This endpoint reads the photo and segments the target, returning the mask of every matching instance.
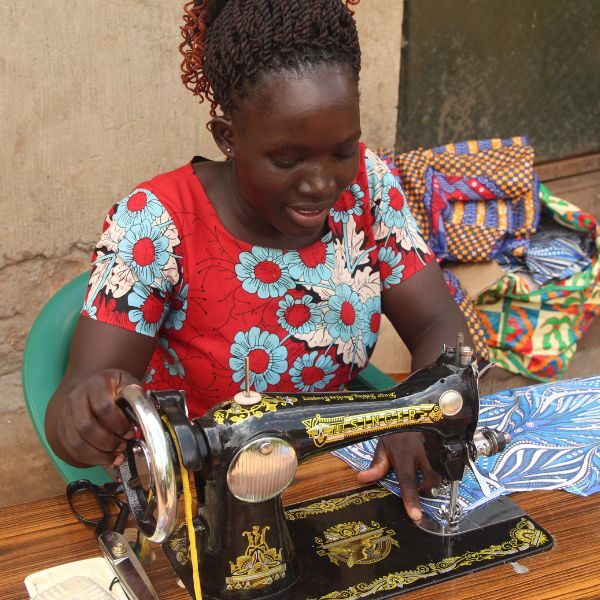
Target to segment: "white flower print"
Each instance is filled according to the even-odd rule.
[[[111,217],[107,216],[106,221],[107,227],[103,232],[97,245],[97,247],[102,247],[108,253],[117,253],[119,243],[125,234],[125,230]]]
[[[430,250],[427,245],[420,232],[414,218],[408,209],[404,208],[403,210],[405,218],[404,225],[402,228],[394,228],[394,236],[398,245],[405,250],[409,251],[415,249],[419,250],[424,254],[430,254]]]
[[[115,259],[115,263],[112,271],[106,281],[105,288],[107,293],[112,293],[114,298],[119,298],[125,295],[130,291],[137,279],[130,267],[118,255]]]
[[[114,268],[114,256],[110,254],[106,255],[103,251],[98,250],[96,259],[92,266],[89,282],[89,288],[87,296],[87,300],[91,303],[96,296],[98,292],[104,285],[110,273],[110,269]]]

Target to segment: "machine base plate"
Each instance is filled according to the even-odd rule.
[[[286,507],[286,517],[299,564],[300,584],[291,596],[295,599],[346,600],[366,597],[372,600],[391,598],[408,591],[550,549],[553,545],[552,537],[505,497],[471,513],[469,521],[478,522],[476,512],[483,511],[499,516],[501,520],[458,535],[442,537],[423,531],[406,517],[401,499],[382,487],[376,485],[312,501],[308,501]]]

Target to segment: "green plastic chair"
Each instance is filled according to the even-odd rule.
[[[44,426],[44,421],[47,405],[52,395],[58,386],[66,370],[72,338],[82,305],[89,277],[89,271],[75,278],[58,291],[45,305],[36,319],[29,333],[24,353],[22,368],[22,380],[25,402],[38,438],[60,474],[67,483],[79,479],[87,479],[99,485],[111,480],[108,474],[102,467],[79,468],[69,465],[56,456],[47,441]],[[354,380],[350,388],[386,389],[398,383],[370,363]]]
[[[374,390],[378,390],[387,389],[398,385],[398,382],[386,374],[381,371],[370,362],[359,374],[352,382],[356,385],[351,385],[350,389],[361,387]]]
[[[85,272],[72,280],[58,291],[45,305],[37,317],[28,335],[22,363],[22,381],[25,403],[38,438],[60,474],[67,483],[79,479],[87,479],[99,485],[111,480],[106,470],[101,467],[79,468],[69,465],[56,456],[47,441],[44,426],[45,413],[49,400],[59,384],[66,370],[72,338],[82,305],[90,272]]]

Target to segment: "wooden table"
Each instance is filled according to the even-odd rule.
[[[518,561],[530,571],[525,574],[517,574],[509,564],[502,565],[401,595],[408,600],[510,600],[514,599],[537,600],[565,600],[600,599],[600,502],[598,497],[582,498],[560,491],[513,494],[512,498],[534,519],[552,534],[556,545],[551,551]],[[75,520],[64,497],[56,497],[0,509],[0,599],[5,600],[28,598],[23,582],[28,574],[59,564],[100,555],[93,531]],[[332,455],[323,455],[305,463],[299,469],[295,483],[283,496],[287,504],[356,487],[355,472]],[[190,597],[175,582],[174,572],[158,546],[155,560],[146,567],[161,599],[185,599]]]

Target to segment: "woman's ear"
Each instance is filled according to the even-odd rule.
[[[234,127],[231,119],[226,116],[217,116],[210,121],[208,126],[212,134],[214,140],[217,145],[229,160],[235,156],[234,136]]]

